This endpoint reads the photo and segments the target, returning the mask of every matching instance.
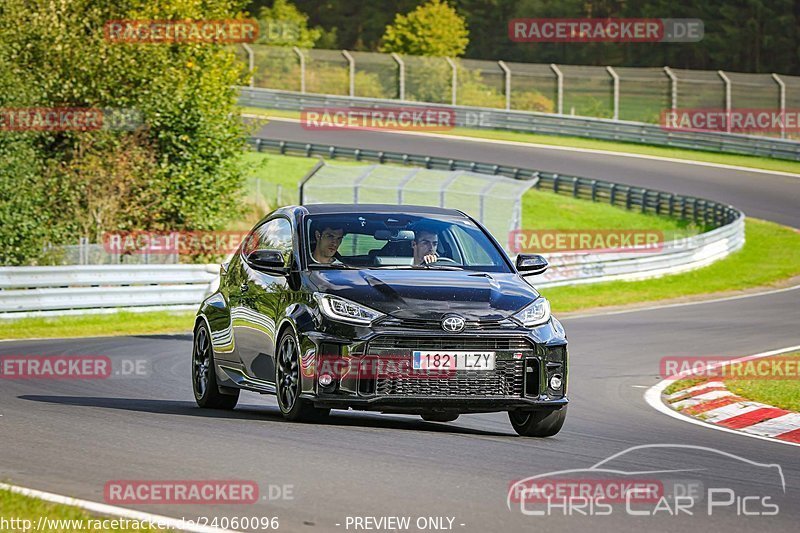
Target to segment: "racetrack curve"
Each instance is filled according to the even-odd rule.
[[[800,344],[800,289],[710,303],[566,319],[571,361],[569,416],[561,434],[542,440],[516,438],[504,414],[470,415],[448,424],[425,423],[416,417],[336,412],[326,425],[309,425],[283,422],[272,398],[244,393],[236,412],[202,411],[194,406],[190,381],[190,335],[0,342],[0,354],[103,354],[114,360],[144,358],[151,376],[77,382],[0,380],[0,481],[101,502],[106,481],[117,479],[242,479],[256,481],[265,493],[269,484],[293,484],[294,500],[265,501],[252,506],[136,505],[132,507],[170,516],[279,516],[282,531],[345,531],[346,516],[455,516],[453,529],[466,532],[551,530],[678,531],[695,528],[707,531],[795,531],[800,517],[800,456],[796,447],[705,429],[657,413],[643,400],[644,389],[659,381],[659,360],[666,356],[737,356]],[[506,494],[511,481],[562,469],[586,468],[631,446],[662,443],[702,445],[751,460],[782,465],[787,491],[776,516],[741,517],[734,508],[687,516],[632,517],[616,511],[610,516],[525,516],[506,507]],[[726,201],[754,216],[800,227],[800,181],[794,178],[638,159],[369,132],[308,132],[291,123],[273,122],[260,132],[262,136],[498,162],[605,179]],[[774,489],[774,477],[765,469],[741,468],[738,462],[689,451],[667,451],[644,462],[632,459],[624,465],[632,470],[677,468],[705,470],[694,474],[707,486],[728,486],[741,496],[761,494]]]

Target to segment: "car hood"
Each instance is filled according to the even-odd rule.
[[[516,273],[487,273],[470,271],[428,270],[316,270],[311,272],[311,280],[320,292],[337,295],[398,318],[440,319],[446,313],[456,313],[468,320],[499,320],[507,317],[522,309],[538,297],[538,292]]]

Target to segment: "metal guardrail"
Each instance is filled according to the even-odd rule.
[[[32,311],[36,314],[67,310],[94,310],[110,308],[149,308],[156,309],[195,306],[204,298],[211,283],[218,279],[219,265],[75,265],[52,267],[0,267],[0,316],[5,318],[29,315]]]
[[[644,213],[666,214],[714,227],[711,231],[681,240],[667,242],[658,253],[627,252],[623,253],[573,253],[547,254],[553,268],[535,281],[538,287],[617,280],[641,279],[679,272],[706,265],[740,248],[744,243],[744,215],[733,207],[713,201],[603,181],[493,164],[399,153],[253,138],[249,142],[259,151],[268,150],[284,154],[294,154],[414,165],[437,169],[466,170],[521,179],[538,179],[535,188],[638,210]],[[218,281],[219,265],[77,265],[62,267],[0,267],[0,318],[96,311],[123,308],[142,310],[172,308],[193,308],[204,298]]]
[[[456,126],[484,129],[497,129],[551,135],[568,136],[709,151],[715,152],[759,156],[800,161],[800,142],[759,136],[713,132],[670,131],[654,124],[606,119],[462,106],[453,106],[396,100],[323,95],[255,88],[240,88],[239,105],[269,109],[300,111],[305,108],[315,107],[418,108],[438,108],[454,111]]]
[[[657,253],[641,252],[611,253],[569,253],[545,254],[552,267],[548,271],[535,279],[535,285],[540,288],[620,280],[630,281],[650,278],[683,272],[706,266],[741,248],[745,243],[744,216],[730,223],[703,234],[667,242]]]

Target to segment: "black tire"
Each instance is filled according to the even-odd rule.
[[[514,429],[520,436],[529,437],[549,437],[557,434],[561,429],[566,418],[567,411],[567,407],[563,407],[558,410],[518,411],[511,411],[508,413],[509,419]]]
[[[193,346],[192,363],[192,378],[194,396],[197,404],[202,408],[233,410],[239,399],[239,389],[229,389],[233,394],[222,394],[217,383],[213,351],[210,336],[206,325],[202,322],[195,330]]]
[[[428,422],[451,422],[456,420],[459,418],[459,414],[455,413],[428,413],[420,415],[422,419]]]
[[[289,329],[281,336],[276,353],[275,364],[275,378],[277,402],[282,414],[287,420],[312,422],[324,420],[330,414],[330,409],[315,408],[309,400],[299,397],[301,388],[299,356],[299,345],[293,332]]]

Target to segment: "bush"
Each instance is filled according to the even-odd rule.
[[[468,37],[469,33],[464,18],[445,2],[438,0],[431,0],[427,3],[416,7],[415,10],[405,15],[397,13],[393,24],[387,26],[382,40],[381,51],[426,56],[454,57],[463,55],[469,42]]]
[[[103,30],[106,21],[124,19],[226,19],[235,17],[242,6],[238,0],[208,0],[204,2],[173,2],[169,0],[76,0],[54,3],[47,0],[4,0],[0,10],[0,107],[63,107],[136,109],[144,119],[138,131],[0,132],[0,184],[2,239],[0,254],[6,264],[32,263],[39,259],[47,242],[58,245],[74,243],[83,235],[94,237],[119,228],[149,230],[190,230],[218,228],[237,215],[235,207],[243,176],[237,165],[244,138],[241,121],[235,112],[235,85],[245,83],[230,47],[207,44],[144,44],[107,42]]]
[[[511,109],[547,113],[555,113],[555,102],[538,91],[514,91],[512,95]]]

